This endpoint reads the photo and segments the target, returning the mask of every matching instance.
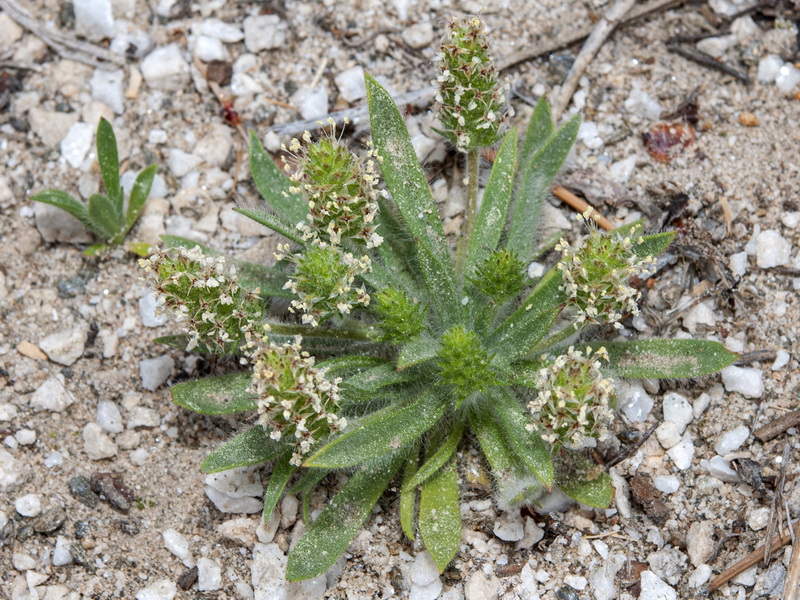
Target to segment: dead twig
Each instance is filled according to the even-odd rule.
[[[785,443],[781,464],[781,471],[779,481],[772,499],[770,514],[770,519],[764,547],[764,563],[769,566],[772,550],[770,543],[776,529],[782,529],[782,520],[778,514],[782,509],[782,500],[785,483],[785,478],[791,445]],[[794,540],[794,534],[790,538]]]
[[[614,4],[598,22],[584,43],[569,72],[559,92],[552,105],[553,120],[558,121],[571,99],[584,72],[596,55],[600,48],[625,15],[635,4],[636,0],[617,0]]]
[[[765,549],[765,545],[759,547],[715,577],[709,585],[708,591],[713,592],[726,583],[759,562],[764,557]],[[777,538],[773,539],[769,549],[773,552],[792,541],[792,536],[789,532]],[[795,534],[800,535],[800,521],[796,521],[794,528]]]
[[[701,65],[724,73],[730,75],[747,84],[751,83],[748,75],[741,71],[724,63],[718,61],[712,56],[695,48],[680,45],[671,41],[666,43],[668,50]]]
[[[51,48],[64,58],[106,70],[111,70],[126,65],[125,57],[106,49],[86,42],[80,41],[70,35],[49,27],[46,27],[35,19],[29,12],[24,9],[14,0],[0,0],[0,7],[16,22],[42,40]]]
[[[739,366],[756,362],[773,362],[776,358],[777,352],[773,350],[758,350],[750,352],[741,355],[740,358],[735,361],[735,365]]]
[[[600,227],[606,231],[610,231],[616,228],[609,220],[594,209],[588,203],[565,188],[561,186],[554,186],[551,190],[552,194],[576,210],[578,213],[583,214],[590,209],[592,210],[590,216]]]
[[[629,446],[622,452],[605,464],[604,468],[607,471],[614,466],[620,463],[629,457],[635,454],[647,440],[661,423],[661,421],[658,421],[649,428],[636,443]]]
[[[754,437],[764,444],[785,432],[790,428],[800,426],[800,409],[793,412],[785,414],[777,418],[763,426],[753,432]]]

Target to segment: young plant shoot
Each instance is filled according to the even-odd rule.
[[[419,536],[441,571],[451,562],[461,544],[459,450],[477,444],[493,476],[499,504],[505,509],[537,501],[557,489],[583,504],[606,508],[614,498],[609,476],[590,459],[587,448],[606,437],[617,406],[616,377],[686,378],[712,374],[738,358],[718,343],[702,340],[582,341],[616,329],[627,315],[635,314],[640,293],[632,283],[646,277],[655,256],[668,246],[674,234],[641,235],[633,225],[605,234],[594,228],[590,213],[578,216],[588,231],[581,244],[558,243],[561,259],[541,279],[529,279],[526,268],[538,254],[537,228],[541,204],[575,140],[580,120],[575,116],[556,129],[546,99],[539,101],[521,144],[513,127],[503,134],[507,105],[479,18],[451,22],[441,45],[437,100],[443,134],[465,155],[469,180],[465,222],[454,249],[447,242],[439,214],[402,117],[390,95],[368,74],[366,80],[373,146],[360,154],[344,143],[333,125],[317,140],[308,133],[289,144],[283,174],[252,135],[250,151],[251,174],[267,205],[264,210],[237,209],[283,236],[274,268],[233,261],[183,238],[165,237],[168,248],[141,262],[163,305],[184,326],[186,335],[169,340],[196,351],[238,355],[244,371],[175,385],[171,397],[180,405],[208,415],[253,411],[253,425],[212,453],[201,467],[206,473],[272,461],[262,517],[267,520],[285,491],[302,497],[307,530],[289,554],[286,578],[297,581],[325,573],[346,549],[388,487],[399,496],[399,520],[407,537]],[[350,477],[312,522],[308,514],[315,485],[340,469]],[[481,149],[499,147],[478,203]]]

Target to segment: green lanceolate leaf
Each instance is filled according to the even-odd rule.
[[[383,359],[370,356],[359,356],[344,356],[321,361],[316,364],[316,368],[328,375],[332,375],[346,373],[352,371],[360,371],[378,366],[387,362]]]
[[[289,555],[286,576],[289,581],[297,581],[317,576],[327,571],[345,550],[363,525],[377,501],[402,464],[404,457],[402,452],[395,452],[388,461],[381,465],[363,465],[350,478],[342,490],[333,498],[299,541]]]
[[[425,482],[449,460],[455,452],[458,444],[462,437],[464,426],[463,422],[459,421],[454,423],[450,432],[443,444],[435,450],[432,454],[408,481],[403,481],[403,488],[415,488]]]
[[[292,474],[297,469],[290,463],[291,457],[291,452],[288,452],[275,464],[265,493],[262,515],[264,523],[269,521],[276,506],[281,497],[286,486]]]
[[[177,384],[171,388],[170,392],[173,402],[190,410],[207,415],[217,415],[241,412],[257,408],[257,399],[250,390],[251,373],[236,373],[196,380]]]
[[[366,417],[349,430],[335,438],[319,450],[303,464],[308,467],[340,468],[352,466],[381,456],[404,447],[435,425],[445,411],[446,403],[428,391],[415,400],[398,406],[391,406]]]
[[[586,345],[596,350],[601,347],[605,347],[609,355],[609,362],[601,367],[621,377],[640,378],[691,378],[715,373],[739,359],[739,355],[729,351],[720,343],[706,340],[680,339],[653,339],[625,342],[594,342]]]
[[[93,230],[105,240],[112,240],[118,234],[121,229],[121,217],[114,206],[112,200],[105,196],[100,194],[94,194],[89,198],[87,210],[88,217],[92,224]]]
[[[535,432],[529,432],[525,426],[531,423],[531,417],[523,408],[518,400],[503,389],[495,388],[491,395],[491,406],[505,432],[505,439],[528,468],[545,486],[550,492],[554,483],[554,470],[548,447]]]
[[[614,490],[611,483],[611,478],[604,472],[602,472],[591,480],[567,480],[559,481],[558,486],[566,495],[578,502],[591,506],[601,508],[608,508],[614,497]]]
[[[381,158],[380,165],[382,175],[408,230],[414,239],[414,247],[421,271],[431,298],[443,323],[447,326],[458,316],[458,310],[454,271],[438,212],[425,176],[420,166],[403,119],[390,95],[367,73],[365,77],[373,140]]]
[[[563,283],[562,274],[560,270],[556,268],[552,268],[539,280],[537,284],[522,304],[526,309],[529,306],[533,307],[529,310],[534,310],[540,312],[556,308],[562,304],[567,300],[567,295],[560,289]]]
[[[326,476],[333,471],[329,469],[307,469],[302,477],[293,485],[289,491],[290,494],[296,495],[306,495],[312,493],[316,487]]]
[[[103,253],[109,248],[108,244],[102,243],[96,243],[87,247],[82,253],[82,255],[89,257],[97,256]]]
[[[464,273],[470,276],[476,267],[482,263],[497,246],[506,223],[512,195],[517,153],[517,139],[516,130],[511,128],[499,150],[489,177],[475,224],[472,237],[469,241]]]
[[[309,208],[300,195],[291,192],[292,182],[275,164],[270,156],[264,149],[255,132],[251,132],[249,157],[251,173],[256,187],[269,206],[293,227],[298,223],[305,220]]]
[[[426,335],[423,335],[410,341],[402,346],[397,361],[397,370],[400,371],[414,365],[421,364],[430,360],[436,357],[440,346],[438,341]]]
[[[131,229],[135,223],[148,198],[157,169],[157,165],[151,165],[139,173],[131,190],[125,221],[125,232]]]
[[[419,459],[419,446],[417,443],[408,455],[405,461],[403,479],[401,487],[400,504],[399,508],[401,528],[407,537],[413,541],[416,537],[415,527],[416,513],[416,508],[418,493],[417,487],[409,485],[410,480],[414,477],[417,471]]]
[[[489,349],[495,356],[494,362],[500,367],[504,367],[514,360],[527,355],[548,332],[560,311],[560,307],[538,312],[534,304],[526,301],[521,307],[496,329],[489,339]]]
[[[577,115],[568,121],[535,152],[528,163],[521,163],[519,168],[523,169],[521,176],[521,182],[516,194],[507,244],[507,248],[515,252],[523,261],[531,257],[539,224],[541,205],[548,192],[552,180],[561,168],[577,136],[581,118]]]
[[[551,114],[551,108],[546,96],[542,96],[537,103],[527,127],[526,132],[520,152],[520,164],[528,164],[531,158],[534,154],[552,135],[555,127]]]
[[[239,467],[259,464],[273,459],[292,450],[286,444],[278,441],[272,440],[261,425],[256,425],[226,442],[206,458],[201,467],[201,471],[205,473],[213,473]]]
[[[408,381],[412,378],[408,374],[399,372],[390,364],[384,364],[360,372],[344,380],[341,385],[343,389],[359,393],[367,393],[372,397],[374,392],[384,387]]]
[[[78,220],[88,229],[97,235],[97,232],[88,216],[87,208],[84,204],[65,192],[54,190],[47,190],[30,196],[32,200],[54,206],[63,210]]]
[[[119,181],[119,161],[116,137],[110,123],[102,117],[98,124],[96,135],[96,143],[99,165],[108,198],[111,200],[117,217],[116,221],[121,222],[123,201],[123,196]]]
[[[296,227],[280,217],[261,210],[257,210],[244,208],[233,208],[234,211],[240,213],[296,243],[304,246],[305,242]]]
[[[655,257],[663,252],[675,238],[676,232],[666,232],[645,236],[643,236],[642,242],[634,242],[632,249],[633,253],[638,257],[643,258],[648,256]]]
[[[451,460],[448,464],[431,476],[422,486],[420,497],[419,518],[419,530],[426,548],[433,558],[441,574],[457,553],[461,539],[460,501],[458,483],[458,474],[455,460]]]

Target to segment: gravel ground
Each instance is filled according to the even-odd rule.
[[[750,356],[749,362],[701,380],[670,382],[620,382],[624,400],[618,430],[625,441],[659,426],[635,451],[616,439],[597,451],[606,458],[629,450],[630,456],[611,469],[617,492],[615,505],[605,512],[555,503],[552,514],[498,512],[486,474],[469,447],[464,447],[464,543],[454,563],[439,577],[428,554],[403,537],[396,520],[397,496],[386,496],[344,558],[327,575],[303,584],[285,585],[281,576],[286,551],[305,528],[294,497],[285,498],[271,523],[258,525],[259,500],[266,474],[257,469],[209,479],[198,471],[206,453],[242,426],[241,420],[195,416],[169,403],[169,384],[220,370],[225,366],[152,343],[151,339],[177,330],[158,319],[133,255],[118,250],[96,259],[80,255],[91,238],[71,218],[27,199],[35,191],[54,187],[87,196],[99,189],[92,134],[100,115],[113,121],[128,177],[155,161],[160,172],[142,220],[130,239],[154,244],[162,233],[182,234],[244,259],[269,262],[276,240],[229,209],[257,202],[246,171],[246,143],[226,118],[208,80],[218,82],[230,117],[234,112],[274,150],[283,139],[268,127],[362,104],[361,68],[367,68],[395,93],[426,88],[435,73],[433,59],[445,18],[480,10],[472,0],[261,2],[210,0],[29,0],[21,4],[40,22],[120,53],[122,66],[110,71],[69,60],[0,13],[0,441],[0,595],[15,600],[77,598],[444,598],[453,599],[692,598],[714,576],[765,541],[772,499],[787,448],[784,497],[793,519],[800,514],[800,439],[795,427],[762,444],[751,432],[797,409],[797,362],[800,219],[800,72],[790,62],[797,59],[797,10],[758,9],[729,23],[727,17],[751,5],[717,0],[661,12],[616,31],[588,68],[566,113],[582,110],[585,125],[561,183],[582,193],[616,223],[646,217],[651,228],[677,227],[682,234],[645,296],[642,317],[627,322],[623,335],[709,338]],[[482,4],[497,58],[581,31],[603,13],[602,3],[506,0]],[[462,207],[461,177],[442,178],[455,159],[433,130],[426,107],[410,107],[409,123],[450,232],[458,229]],[[556,91],[574,55],[567,49],[506,70],[515,91],[516,123],[524,123],[533,98]],[[714,597],[780,599],[791,550],[787,547],[722,586]],[[668,51],[667,39],[698,34],[712,36],[683,46],[703,50],[750,77],[750,84]],[[570,210],[553,201],[546,212],[546,229],[578,235]],[[666,156],[659,153],[659,141],[680,129],[684,135]],[[342,481],[333,480],[318,491],[311,508],[319,508]],[[764,484],[745,474],[753,466]]]

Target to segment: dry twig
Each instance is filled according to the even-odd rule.
[[[766,424],[753,432],[753,434],[760,442],[764,443],[773,439],[786,431],[790,428],[800,426],[800,409],[783,415]]]
[[[610,231],[616,228],[607,218],[603,216],[592,207],[588,203],[565,188],[561,186],[554,186],[551,191],[552,194],[573,208],[580,214],[584,214],[587,210],[592,209],[590,216],[595,222],[599,226],[606,231]]]
[[[585,70],[594,58],[605,41],[633,6],[637,0],[617,0],[614,4],[595,26],[583,45],[556,97],[553,102],[552,109],[553,118],[557,122],[569,103]]]
[[[44,25],[39,22],[26,10],[19,5],[16,0],[0,0],[0,7],[16,22],[42,40],[51,48],[64,58],[106,70],[115,69],[126,64],[125,57],[106,49],[86,42],[81,41],[70,35]]]

